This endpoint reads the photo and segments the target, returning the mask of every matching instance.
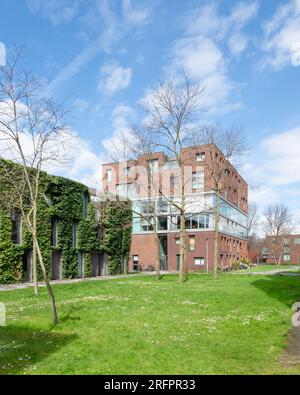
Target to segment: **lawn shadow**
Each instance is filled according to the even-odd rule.
[[[0,326],[0,374],[21,374],[33,368],[40,361],[76,339],[77,335],[68,335],[56,333],[52,331],[40,330],[40,328],[28,327],[16,325]]]
[[[264,292],[271,297],[277,300],[286,305],[291,307],[293,303],[300,300],[300,277],[290,276],[270,275],[254,281],[251,284]]]

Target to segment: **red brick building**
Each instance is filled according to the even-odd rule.
[[[161,268],[168,270],[177,270],[179,261],[179,214],[170,202],[179,199],[178,193],[179,183],[179,169],[175,160],[166,156],[162,151],[146,157],[142,155],[135,161],[109,163],[102,165],[103,191],[128,197],[132,200],[134,209],[131,253],[129,266],[131,270],[142,270],[154,268],[155,260],[155,246],[151,218],[152,214],[150,202],[156,201],[157,229],[160,239]],[[214,235],[214,210],[216,198],[213,188],[213,180],[208,171],[208,158],[212,158],[212,147],[214,152],[213,159],[217,165],[220,160],[222,153],[210,145],[202,145],[183,149],[182,156],[185,168],[186,230],[187,262],[189,270],[212,270],[213,265],[214,247],[213,239]],[[222,193],[220,214],[220,258],[221,266],[229,266],[234,262],[248,257],[247,244],[247,225],[248,191],[247,184],[233,166],[228,161],[221,178]],[[150,167],[153,179],[150,186],[147,171]]]
[[[250,255],[254,257],[254,250],[256,253],[255,259],[261,263],[272,264],[280,263],[281,264],[293,264],[300,265],[300,234],[289,234],[281,236],[277,237],[269,236],[256,242],[252,247],[250,251]]]

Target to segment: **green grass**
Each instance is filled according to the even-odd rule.
[[[0,373],[5,374],[236,374],[300,374],[300,366],[283,367],[277,362],[286,342],[286,336],[291,326],[291,305],[300,298],[300,277],[295,277],[230,275],[224,272],[216,281],[206,275],[197,274],[189,275],[188,281],[182,285],[178,284],[177,276],[168,275],[158,282],[151,276],[142,276],[106,281],[94,281],[54,286],[61,323],[55,329],[51,325],[51,312],[45,288],[41,289],[40,298],[34,298],[32,288],[0,293],[0,301],[6,303],[8,314],[8,325],[0,328]]]
[[[275,264],[261,264],[254,267],[246,269],[241,269],[237,271],[247,272],[247,271],[251,272],[270,271],[277,270],[284,271],[288,269],[292,269],[296,271],[299,270],[300,266],[296,265],[279,265],[279,266]]]

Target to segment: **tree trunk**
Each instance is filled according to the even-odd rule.
[[[185,273],[186,269],[185,268],[186,264],[185,260],[186,256],[185,251],[185,241],[186,243],[185,236],[186,235],[185,228],[185,197],[184,192],[185,194],[184,181],[184,169],[182,164],[180,164],[181,175],[180,196],[181,205],[180,220],[180,265],[179,282],[182,284],[185,278]]]
[[[155,256],[155,264],[156,276],[156,280],[159,280],[160,278],[160,241],[157,233],[154,229],[154,237],[156,253]]]
[[[44,281],[45,281],[50,298],[51,302],[52,311],[53,317],[53,325],[57,325],[59,322],[57,314],[55,299],[53,291],[49,281],[41,252],[36,235],[33,235],[33,242],[35,243],[36,247],[37,254],[39,262],[42,272]]]
[[[36,250],[35,243],[33,243],[32,256],[32,271],[33,275],[34,291],[35,295],[37,296],[39,295],[38,280],[37,272],[36,257]]]
[[[217,197],[215,210],[214,237],[214,248],[215,252],[214,257],[213,278],[217,278],[218,274],[219,254],[219,230],[220,210],[220,189],[218,184],[217,187],[217,192],[216,190]]]
[[[38,280],[37,272],[36,257],[37,257],[36,250],[36,246],[34,242],[33,241],[32,258],[32,268],[33,274],[34,292],[37,297],[39,295]],[[37,218],[36,207],[35,205],[33,212],[33,224],[34,234],[37,234]]]

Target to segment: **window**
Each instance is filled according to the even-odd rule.
[[[283,249],[283,253],[286,254],[290,254],[290,247],[288,246],[284,246]]]
[[[166,216],[158,216],[157,219],[158,230],[167,230],[168,228],[168,221]]]
[[[158,199],[157,206],[158,212],[163,213],[167,213],[168,211],[168,202],[165,200],[160,199],[159,201]]]
[[[196,156],[196,161],[199,162],[205,160],[205,152],[200,152],[202,153],[197,153]]]
[[[197,266],[203,266],[205,261],[203,257],[195,257],[194,260],[194,265]]]
[[[189,236],[189,250],[191,251],[195,251],[195,246],[196,248],[195,241],[195,236]]]
[[[153,173],[157,173],[158,171],[158,159],[151,159],[150,161],[149,159],[149,164],[150,172]]]
[[[51,245],[55,247],[58,243],[58,222],[57,218],[53,217],[51,220]]]
[[[294,243],[295,244],[300,244],[300,238],[295,238]]]
[[[198,189],[203,187],[203,181],[204,183],[203,177],[203,173],[202,171],[192,172],[192,189]]]
[[[149,217],[147,218],[143,218],[141,221],[141,225],[142,231],[153,231],[153,221],[154,223],[153,217]]]
[[[230,173],[229,169],[225,169],[225,174],[229,176],[230,174]]]
[[[77,247],[77,232],[78,226],[77,222],[73,221],[72,226],[72,245],[73,247]]]
[[[137,255],[133,255],[133,259],[132,257],[133,263],[133,269],[134,271],[138,271],[139,269],[139,256]]]
[[[269,250],[268,247],[262,247],[262,254],[264,255],[268,255],[269,254]]]
[[[175,238],[175,243],[176,245],[180,245],[180,238],[178,237]]]
[[[89,197],[88,193],[84,193],[83,198],[83,214],[84,218],[87,218],[88,214],[88,207]]]
[[[290,260],[290,254],[284,254],[283,257],[283,261],[285,262],[289,262]]]
[[[130,167],[124,167],[123,170],[123,175],[127,177],[128,176],[130,171]]]
[[[171,175],[170,178],[170,188],[173,189],[178,185],[178,176]]]
[[[284,240],[283,238],[283,243],[284,245],[288,245],[289,243],[289,239],[285,238]]]
[[[190,222],[190,227],[193,229],[198,229],[198,216],[192,216]]]
[[[11,213],[11,219],[12,229],[11,238],[13,243],[16,244],[20,245],[22,242],[22,221],[20,213],[14,210],[12,210]]]
[[[112,181],[112,169],[107,169],[106,172],[106,178],[108,183],[111,183]]]

